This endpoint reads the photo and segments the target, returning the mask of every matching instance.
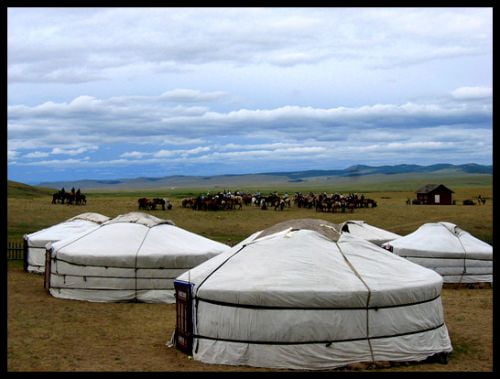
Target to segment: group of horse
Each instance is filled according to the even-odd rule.
[[[168,210],[172,209],[172,205],[168,199],[162,198],[155,198],[151,199],[147,198],[139,198],[138,201],[138,209],[141,210],[156,210],[157,205],[161,206],[162,210],[164,210],[168,209]]]
[[[234,194],[229,191],[225,191],[214,194],[202,194],[195,197],[184,198],[181,202],[182,208],[190,208],[194,210],[223,210],[242,209],[243,205],[260,207],[260,209],[265,210],[271,208],[282,211],[286,208],[290,208],[293,204],[299,208],[314,209],[319,212],[352,212],[357,208],[373,208],[377,206],[377,202],[373,199],[365,198],[364,194],[359,195],[355,193],[342,194],[336,193],[328,195],[324,192],[319,194],[310,193],[305,195],[297,191],[292,197],[286,193],[282,196],[275,192],[264,195],[259,192],[253,194],[236,191]]]
[[[181,206],[184,208],[190,208],[194,210],[210,210],[214,211],[221,210],[241,210],[243,207],[243,197],[239,194],[233,194],[230,192],[218,192],[220,193],[212,194],[209,193],[205,194],[201,194],[196,197],[192,197],[184,198],[181,202]]]
[[[372,208],[377,207],[377,203],[374,199],[365,198],[364,194],[359,195],[355,193],[342,194],[336,193],[329,195],[324,192],[317,195],[311,192],[307,195],[303,195],[298,191],[294,196],[294,203],[300,208],[313,208],[317,211],[326,212],[341,212],[343,213],[347,211],[352,212],[357,208]]]
[[[63,187],[60,191],[56,192],[52,195],[52,204],[58,204],[56,203],[72,205],[74,204],[77,205],[85,205],[87,202],[85,194],[81,193],[80,189],[76,190],[73,187],[70,192],[66,192]]]

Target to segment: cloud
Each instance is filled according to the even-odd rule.
[[[120,155],[121,158],[129,158],[140,159],[146,156],[150,155],[150,153],[149,153],[133,151],[131,152],[127,152]]]
[[[392,134],[388,129],[401,130],[447,125],[487,128],[491,127],[492,111],[491,104],[474,101],[457,104],[453,102],[445,103],[424,103],[408,102],[401,104],[378,104],[348,107],[320,108],[316,107],[286,106],[269,109],[243,109],[220,112],[215,111],[187,112],[177,107],[167,107],[157,102],[154,96],[134,105],[117,104],[115,99],[100,99],[88,96],[80,96],[67,103],[48,102],[35,106],[17,105],[8,107],[8,121],[9,144],[12,148],[51,149],[51,154],[77,155],[96,150],[100,145],[128,143],[159,145],[199,145],[219,140],[223,144],[240,140],[252,145],[251,139],[266,139],[272,143],[294,142],[309,138],[322,139],[328,141],[346,140],[350,135],[360,139],[376,130],[378,135],[370,138],[386,138]],[[183,154],[194,154],[188,149],[184,149]],[[163,154],[169,154],[170,149],[164,149]],[[138,151],[129,153],[137,156]]]
[[[24,158],[41,158],[48,157],[50,154],[46,152],[42,152],[37,151],[29,153],[25,155],[24,154]]]
[[[463,100],[480,99],[491,98],[493,94],[492,87],[487,87],[477,86],[475,87],[461,87],[454,90],[451,94],[456,99]]]
[[[56,147],[52,149],[51,154],[54,155],[71,155],[71,156],[75,155],[79,155],[91,150],[97,150],[97,146],[88,146],[86,147],[81,147],[74,149],[67,149]]]
[[[19,157],[20,153],[14,150],[9,150],[7,151],[8,155],[7,153],[8,159],[9,161],[14,160]]]
[[[222,97],[226,96],[226,93],[222,91],[204,92],[198,90],[186,89],[175,89],[163,93],[159,98],[170,101],[183,102],[200,102],[211,101],[219,99]]]
[[[298,65],[315,65],[320,62],[349,60],[353,62],[383,67],[414,64],[442,58],[492,53],[489,48],[492,38],[492,10],[488,8],[415,9],[287,8],[135,8],[72,9],[50,8],[41,9],[9,8],[8,13],[8,83],[33,82],[78,83],[107,80],[118,77],[127,78],[167,72],[185,72],[201,65],[220,64],[247,66],[266,64],[281,67],[292,67]],[[179,101],[190,101],[190,95],[178,97]]]
[[[358,162],[369,164],[388,164],[417,161],[423,163],[435,157],[445,157],[443,161],[490,162],[492,158],[492,105],[490,101],[465,97],[458,102],[448,95],[434,101],[369,104],[345,107],[282,106],[268,109],[250,108],[216,111],[209,107],[200,111],[186,112],[190,107],[169,104],[158,100],[160,96],[139,96],[140,101],[131,101],[138,96],[102,98],[83,95],[66,102],[47,102],[37,105],[17,105],[8,107],[9,165],[10,170],[32,167],[42,170],[59,170],[75,173],[79,170],[88,178],[99,172],[110,171],[122,173],[121,177],[152,175],[162,172],[194,175],[223,170],[227,173],[240,173],[253,167],[255,172],[291,170],[341,168],[343,164]],[[203,92],[192,91],[194,97]],[[62,159],[43,159],[49,156]],[[90,152],[89,156],[76,158]]]

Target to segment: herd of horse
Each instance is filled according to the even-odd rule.
[[[243,205],[250,206],[256,206],[263,210],[271,208],[282,211],[286,208],[290,208],[293,204],[299,208],[314,209],[319,212],[352,212],[357,208],[373,208],[377,206],[377,202],[373,199],[365,198],[364,194],[359,195],[355,193],[342,194],[336,193],[329,195],[324,192],[319,194],[315,194],[311,192],[305,195],[297,191],[292,197],[286,193],[281,196],[277,192],[273,192],[267,195],[263,195],[259,192],[252,194],[236,192],[234,194],[229,191],[225,191],[214,194],[201,194],[196,197],[190,197],[184,198],[181,202],[182,208],[190,208],[194,210],[231,210],[236,209],[241,210]]]
[[[81,193],[80,189],[75,191],[74,187],[67,193],[64,188],[57,192],[52,195],[52,204],[56,204],[61,203],[59,204],[78,205],[85,205],[87,202],[85,194]]]
[[[239,193],[233,194],[230,192],[220,192],[216,194],[200,194],[199,196],[195,197],[184,198],[181,202],[181,206],[184,208],[190,208],[194,210],[230,210],[237,209],[241,210],[243,207],[243,197]]]
[[[318,194],[311,192],[304,196],[301,192],[296,192],[292,197],[287,194],[279,195],[276,191],[265,195],[258,192],[251,194],[238,191],[234,193],[225,190],[214,194],[208,193],[182,199],[181,204],[182,208],[190,208],[194,210],[214,211],[221,210],[242,210],[244,206],[256,206],[263,210],[271,208],[282,211],[286,208],[290,208],[293,204],[299,208],[314,209],[319,212],[352,212],[357,208],[373,208],[377,206],[376,200],[367,198],[362,194],[352,193],[344,194],[334,193],[329,195],[325,192]],[[72,188],[68,193],[63,189],[53,194],[52,204],[65,204],[86,205],[86,195],[81,193],[80,189],[76,190]],[[143,197],[138,199],[138,210],[156,210],[158,205],[163,210],[172,209],[172,204],[167,198],[149,198]]]
[[[162,210],[164,210],[168,209],[168,210],[172,209],[172,205],[168,199],[162,198],[155,198],[151,199],[147,198],[139,198],[138,201],[138,206],[139,210],[156,210],[157,205],[161,206]]]

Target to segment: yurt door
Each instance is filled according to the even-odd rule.
[[[29,250],[27,238],[25,237],[23,240],[23,268],[26,273],[28,270],[28,256]]]
[[[176,347],[180,350],[189,355],[192,355],[193,333],[192,302],[191,285],[190,283],[175,281],[174,285],[176,296],[176,322],[175,337]]]
[[[50,250],[46,250],[45,259],[45,263],[44,282],[44,287],[48,292],[50,289],[50,285],[51,265],[51,254]]]

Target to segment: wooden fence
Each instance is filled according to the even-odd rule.
[[[22,241],[8,241],[7,252],[7,259],[10,260],[23,260],[24,258],[24,242]]]

